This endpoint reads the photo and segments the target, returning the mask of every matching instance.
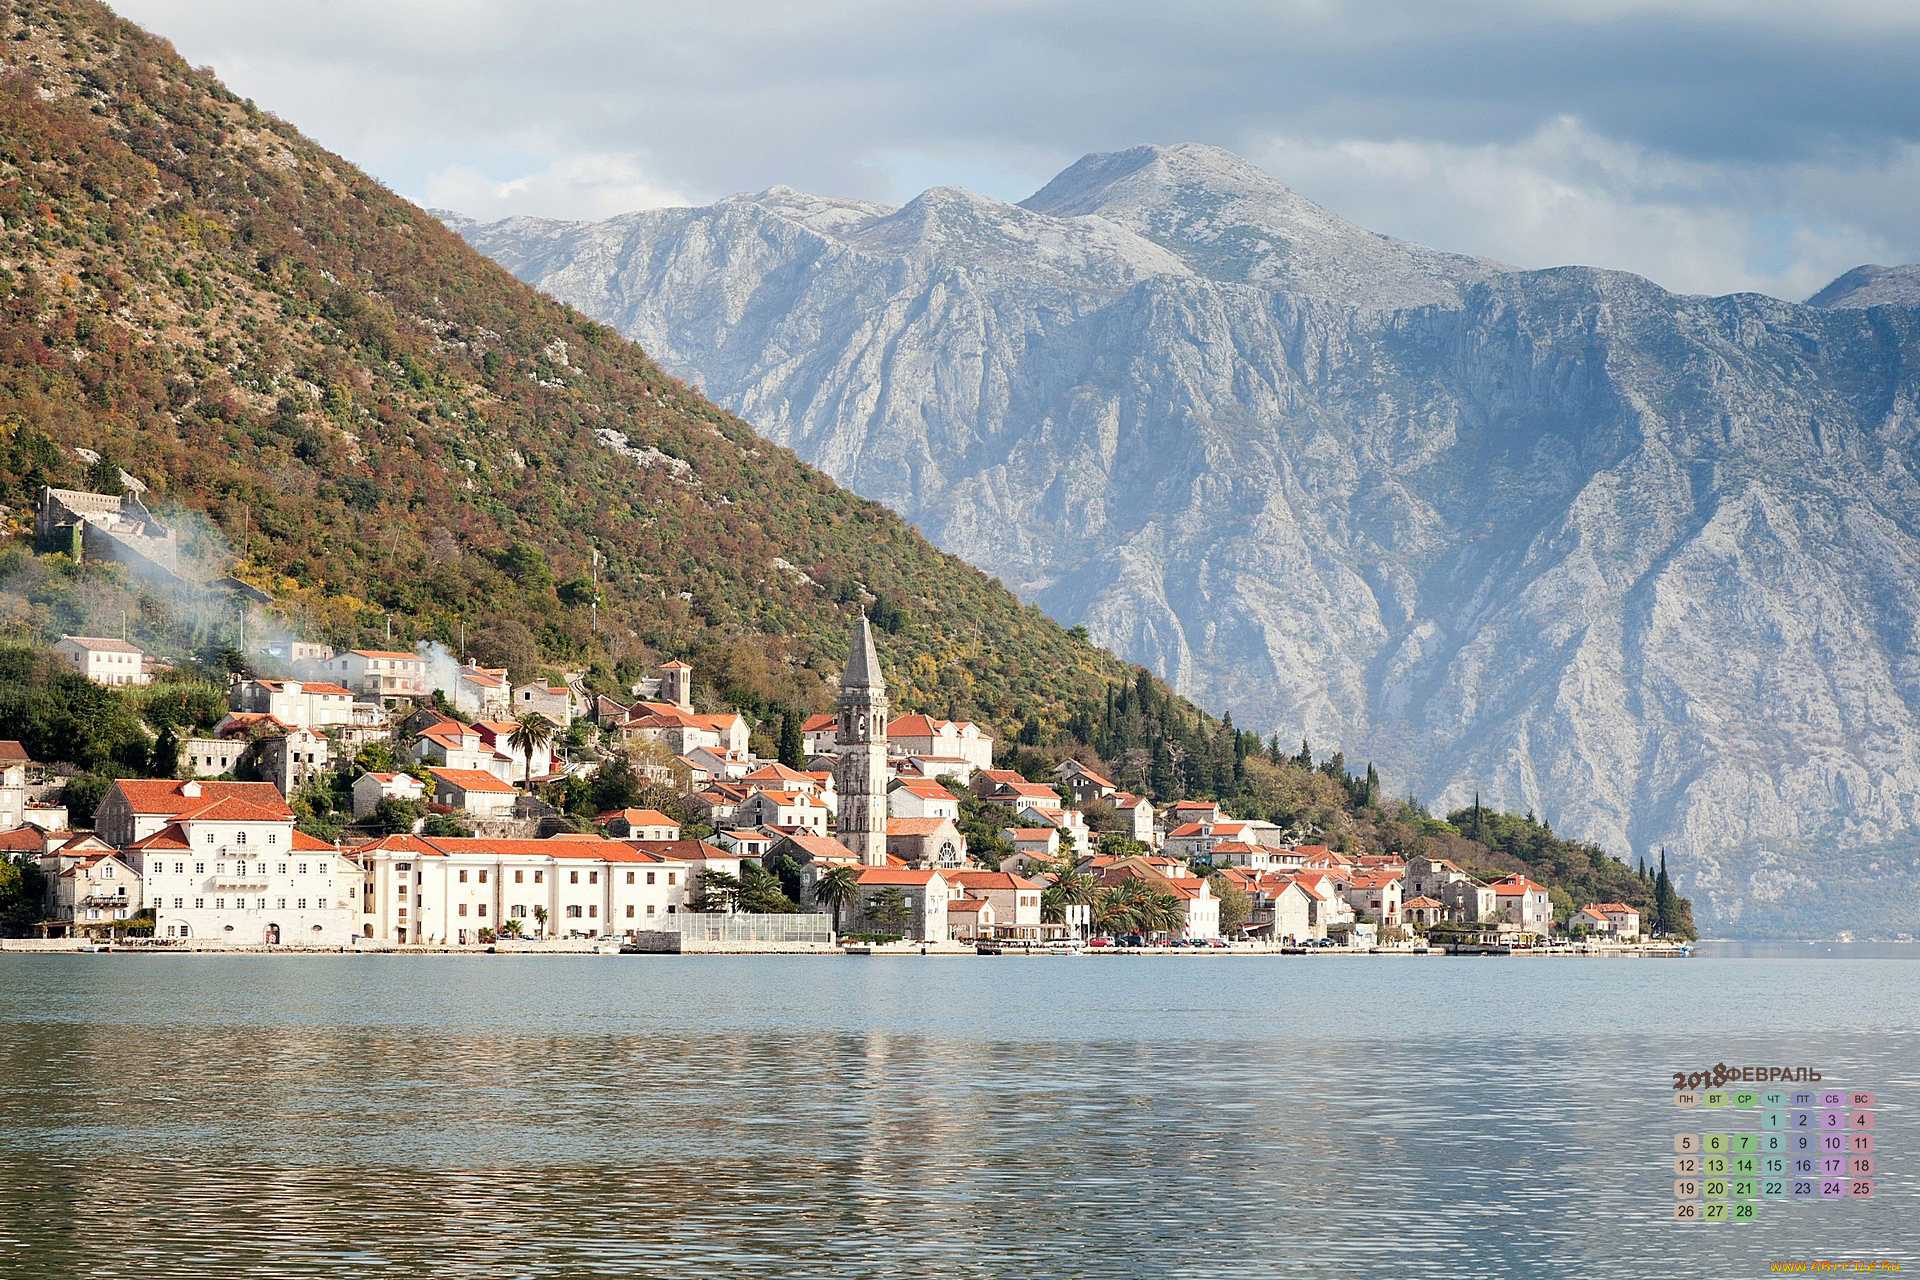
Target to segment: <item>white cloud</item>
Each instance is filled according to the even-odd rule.
[[[1572,117],[1560,117],[1515,142],[1464,144],[1414,140],[1322,140],[1279,135],[1252,149],[1249,158],[1314,200],[1372,229],[1446,249],[1492,257],[1523,267],[1586,265],[1632,270],[1680,292],[1717,293],[1752,290],[1799,300],[1862,261],[1905,259],[1867,211],[1898,208],[1900,198],[1920,186],[1920,148],[1843,163],[1761,166],[1683,161],[1600,136]]]
[[[940,182],[1016,199],[1085,153],[1151,142],[1205,141],[1240,151],[1339,214],[1388,233],[1530,266],[1583,262],[1641,272],[1675,289],[1716,293],[1752,287],[1799,297],[1860,261],[1920,261],[1920,118],[1910,70],[1920,58],[1920,6],[1909,0],[1810,0],[1793,6],[1736,0],[1242,0],[1188,8],[1141,0],[829,0],[802,6],[754,0],[115,0],[117,8],[410,198],[487,218],[527,212],[574,219],[785,184],[811,191],[900,202]]]
[[[472,164],[452,164],[427,174],[421,184],[421,202],[429,208],[452,209],[485,222],[516,215],[600,219],[639,209],[694,203],[685,194],[652,178],[640,156],[628,154],[580,153],[561,155],[545,166],[503,179],[491,176]]]

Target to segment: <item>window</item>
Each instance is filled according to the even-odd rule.
[[[488,906],[484,903],[478,904],[476,913],[478,917],[485,918],[488,913]]]
[[[534,870],[534,883],[538,884],[543,882],[544,872],[541,870]]]
[[[480,870],[477,875],[478,883],[485,884],[488,880],[488,872],[485,870]]]
[[[194,910],[204,909],[204,898],[194,898]]]
[[[247,843],[247,833],[242,830],[235,833],[235,843],[239,845],[243,845]]]
[[[597,871],[589,871],[589,883],[597,884],[598,879],[598,875]]]
[[[630,904],[625,907],[625,916],[632,919],[635,915],[635,909],[633,905]]]
[[[277,844],[277,833],[269,832],[266,838],[266,843],[271,846]]]
[[[205,863],[196,862],[194,865],[194,875],[205,875]]]
[[[570,872],[570,883],[576,884],[579,882],[577,870]]]
[[[304,898],[300,898],[297,903],[298,909],[303,911],[307,909],[308,905],[308,900]]]
[[[509,917],[515,919],[525,919],[527,916],[527,908],[523,905],[514,905],[509,908]]]
[[[287,898],[281,897],[276,900],[276,909],[281,910],[286,909]]]
[[[214,833],[208,831],[205,842],[210,845],[214,843],[215,839]]]
[[[219,910],[225,910],[225,901],[224,897],[219,897],[215,899],[215,908]]]
[[[626,883],[630,885],[635,883],[636,879],[636,873],[630,871],[626,873]]]
[[[579,918],[582,914],[582,908],[577,905],[571,905],[566,908],[566,913],[569,918]]]
[[[467,883],[469,878],[468,871],[464,870],[458,871],[458,883]]]
[[[257,865],[257,869],[258,875],[263,876],[267,875],[267,864],[263,862]]]
[[[654,904],[647,904],[646,913],[649,917],[654,916],[656,912],[656,908]],[[631,913],[632,908],[629,908],[629,912]]]
[[[308,864],[304,862],[297,864],[297,870],[299,874],[304,875],[308,873]]]
[[[174,874],[184,874],[185,868],[184,864],[177,861],[174,865]]]
[[[650,885],[656,882],[656,873],[651,871],[646,873],[646,883]]]
[[[399,862],[394,865],[395,872],[406,872],[410,870],[411,866],[410,862]]]
[[[667,884],[670,886],[675,885],[677,881],[677,874],[671,871],[667,873]]]
[[[177,897],[173,899],[173,908],[177,910],[184,908],[184,900]]]
[[[514,872],[514,883],[518,884],[524,882],[524,870],[516,869]]]
[[[282,875],[286,875],[288,871],[288,864],[282,863],[277,864],[277,874]]]
[[[673,904],[669,904],[666,909],[666,914],[671,915],[675,914],[676,908]]]
[[[267,905],[267,900],[264,898],[258,898],[256,901],[257,909],[261,910],[265,910]]]
[[[110,863],[106,863],[102,865],[102,874],[103,878],[108,879],[114,878],[114,866]]]

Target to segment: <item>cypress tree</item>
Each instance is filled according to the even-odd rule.
[[[777,745],[777,752],[780,763],[788,768],[799,770],[805,769],[804,742],[798,718],[793,712],[781,712]]]

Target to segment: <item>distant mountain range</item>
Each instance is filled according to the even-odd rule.
[[[472,243],[522,277],[637,340],[665,365],[863,495],[888,502],[931,537],[1241,724],[1373,757],[1393,785],[1450,805],[1478,794],[1629,855],[1667,848],[1708,929],[1912,929],[1920,919],[1920,410],[1920,267],[1859,268],[1802,306],[1761,296],[1680,297],[1631,274],[1580,267],[1525,271],[1386,238],[1342,221],[1228,152],[1183,145],[1085,157],[1020,206],[937,187],[900,208],[774,189],[701,208],[650,210],[596,223],[445,218]]]

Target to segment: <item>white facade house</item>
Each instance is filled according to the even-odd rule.
[[[0,831],[11,831],[28,823],[25,773],[30,758],[21,743],[15,740],[0,740]]]
[[[957,823],[960,817],[960,805],[958,800],[947,788],[936,781],[925,779],[895,779],[889,786],[887,795],[889,816],[897,818],[943,818]]]
[[[126,921],[143,910],[144,902],[141,877],[132,859],[114,853],[94,852],[77,858],[47,881],[47,921],[52,925],[80,928]]]
[[[427,771],[433,787],[433,803],[464,812],[476,818],[485,819],[511,816],[518,794],[517,789],[486,770],[432,768]]]
[[[376,699],[425,697],[428,692],[426,660],[417,654],[396,651],[354,650],[335,654],[326,664],[326,670],[335,681],[362,696]]]
[[[410,774],[369,772],[357,779],[352,787],[354,816],[356,820],[370,816],[384,798],[392,798],[404,801],[424,800],[425,789],[420,780]]]
[[[886,729],[889,753],[899,756],[947,757],[967,761],[975,770],[991,768],[994,739],[990,734],[972,722],[955,722],[916,714],[898,717],[889,722]]]
[[[807,792],[759,791],[752,794],[734,810],[733,825],[773,827],[802,830],[817,835],[825,835],[829,812],[824,802]]]
[[[123,640],[98,637],[64,636],[52,648],[79,673],[95,683],[112,686],[145,686],[151,678],[144,668],[144,654],[138,647]]]
[[[1508,912],[1513,925],[1524,931],[1546,934],[1552,931],[1553,916],[1549,890],[1523,876],[1513,875],[1492,882],[1490,886],[1494,894],[1496,912],[1503,910]]]
[[[272,804],[234,797],[215,799],[181,813],[159,829],[124,846],[121,856],[133,859],[141,875],[145,896],[155,913],[155,937],[241,945],[346,945],[355,937],[360,895],[360,868],[334,846],[294,830],[294,816],[269,784],[226,784],[230,786],[264,786],[275,798]]]
[[[332,683],[269,679],[240,679],[230,687],[230,706],[233,711],[266,714],[289,726],[311,728],[322,728],[353,723],[354,694],[345,687]]]

